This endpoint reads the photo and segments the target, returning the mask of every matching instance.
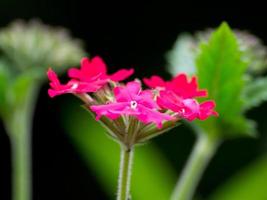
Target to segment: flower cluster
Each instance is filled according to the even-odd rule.
[[[81,61],[81,69],[73,68],[69,69],[68,74],[70,80],[65,84],[61,84],[55,72],[51,69],[48,70],[48,77],[50,81],[50,88],[48,91],[49,96],[52,97],[67,93],[71,93],[83,100],[87,109],[93,113],[96,117],[108,130],[110,135],[126,146],[127,148],[131,148],[134,144],[145,141],[177,125],[179,120],[186,119],[191,121],[197,118],[203,120],[212,115],[219,116],[214,109],[215,105],[214,101],[207,101],[199,104],[195,98],[207,96],[207,91],[198,89],[197,79],[194,76],[190,81],[185,74],[179,74],[170,81],[165,81],[157,75],[150,78],[145,78],[144,83],[151,89],[142,90],[141,81],[137,79],[124,84],[119,82],[125,80],[134,73],[134,69],[122,69],[111,75],[107,74],[107,66],[99,56],[92,59],[84,58]]]
[[[170,81],[164,81],[161,77],[157,76],[153,76],[149,79],[145,78],[144,81],[146,85],[152,88],[159,90],[159,95],[157,99],[157,102],[160,107],[164,109],[168,109],[176,113],[178,117],[184,118],[191,121],[197,118],[201,120],[206,120],[210,115],[218,116],[217,112],[212,109],[215,107],[215,102],[210,100],[211,101],[206,101],[200,104],[193,98],[202,97],[207,97],[207,90],[198,90],[197,78],[192,76],[192,80],[188,80],[186,74],[179,74]]]

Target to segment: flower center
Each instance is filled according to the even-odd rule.
[[[132,101],[130,102],[130,106],[132,109],[136,109],[137,105],[138,105],[136,101]]]
[[[74,83],[71,88],[73,90],[77,89],[78,87],[78,83]]]

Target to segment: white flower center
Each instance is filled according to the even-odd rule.
[[[77,89],[78,85],[78,83],[74,83],[71,88],[73,90]]]
[[[137,105],[138,105],[136,101],[132,101],[130,102],[130,106],[132,109],[136,109]]]

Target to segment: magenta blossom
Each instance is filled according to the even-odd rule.
[[[115,119],[123,115],[130,116],[134,116],[142,122],[146,124],[151,123],[155,123],[159,129],[161,127],[164,120],[173,120],[173,117],[158,111],[159,108],[157,104],[154,99],[154,96],[151,90],[146,90],[142,91],[141,87],[141,83],[137,81],[127,82],[126,86],[120,86],[114,88],[114,94],[115,98],[114,102],[109,103],[105,105],[94,105],[89,108],[97,114],[96,118],[98,119],[103,115],[111,119]]]
[[[78,94],[81,93],[94,92],[98,90],[98,89],[102,87],[102,85],[106,83],[104,80],[104,82],[100,80],[91,80],[91,82],[81,82],[73,79],[71,80],[66,84],[61,84],[58,78],[56,73],[50,68],[47,73],[48,77],[48,78],[50,81],[50,87],[51,87],[48,91],[49,96],[52,97],[63,94],[68,93],[74,93]]]
[[[193,98],[198,97],[203,97],[207,96],[207,90],[199,90],[198,87],[197,79],[194,75],[190,81],[185,74],[179,74],[170,81],[164,81],[161,77],[157,76],[153,76],[149,79],[144,79],[144,81],[148,86],[152,88],[156,88],[160,90],[159,95],[157,98],[157,102],[160,107],[171,110],[176,113],[179,117],[184,118],[191,121],[197,118],[201,120],[205,120],[210,116],[218,116],[217,112],[213,110],[215,106],[215,101],[206,101],[200,104]]]
[[[198,88],[197,79],[194,75],[191,80],[188,80],[187,76],[184,74],[179,74],[170,81],[164,81],[161,77],[157,76],[152,76],[149,80],[148,78],[144,78],[144,83],[151,88],[156,88],[160,90],[170,90],[172,91],[179,96],[183,98],[203,97],[207,96],[207,91],[205,90],[199,90]]]
[[[170,91],[160,91],[160,95],[158,96],[157,101],[158,105],[163,108],[172,110],[173,112],[177,113],[178,117],[184,118],[190,121],[194,120],[197,118],[201,120],[205,120],[206,119],[210,116],[218,116],[217,112],[213,110],[215,106],[215,102],[213,101],[206,101],[202,103],[199,104],[195,99],[190,98],[184,99],[175,94],[174,92]]]
[[[68,74],[71,79],[67,84],[63,85],[60,82],[55,72],[51,69],[48,70],[47,74],[50,81],[50,86],[52,87],[48,91],[49,96],[52,97],[63,94],[68,93],[80,94],[82,93],[95,92],[98,90],[110,80],[115,81],[120,81],[125,79],[132,75],[134,71],[133,69],[122,69],[111,75],[107,75],[107,69],[105,64],[100,57],[94,57],[91,61],[87,58],[83,58],[81,61],[81,69],[71,68],[68,72]]]
[[[81,61],[81,67],[80,69],[74,68],[69,69],[68,73],[69,77],[82,81],[89,82],[96,77],[97,77],[102,80],[123,81],[134,73],[133,69],[126,70],[128,69],[122,69],[111,75],[107,75],[107,67],[103,60],[99,57],[97,56],[91,59],[87,58],[83,58]]]

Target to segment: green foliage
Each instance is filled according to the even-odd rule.
[[[0,110],[0,114],[4,121],[8,121],[7,118],[9,118],[12,112],[29,104],[26,99],[31,99],[35,100],[38,88],[46,77],[46,73],[45,72],[49,66],[55,67],[55,71],[63,71],[68,66],[77,64],[81,58],[85,53],[79,40],[71,38],[71,37],[67,30],[62,28],[55,28],[45,25],[38,21],[32,21],[28,23],[19,20],[12,23],[8,26],[0,30]],[[33,107],[35,105],[29,105]]]
[[[258,78],[252,81],[249,81],[246,85],[243,92],[243,96],[245,104],[244,104],[243,108],[244,110],[248,110],[261,104],[262,102],[267,100],[267,77],[262,77],[264,78]]]
[[[246,64],[246,75],[249,79],[249,81],[244,82],[242,88],[242,95],[241,97],[242,103],[239,105],[243,107],[240,109],[244,112],[253,107],[260,105],[262,102],[267,100],[267,94],[264,88],[266,84],[265,78],[259,77],[258,75],[263,73],[266,69],[267,65],[267,49],[259,38],[252,34],[246,31],[234,30],[233,32],[236,38],[234,39],[238,46],[241,53],[241,58]],[[197,31],[195,34],[183,33],[179,35],[171,51],[169,51],[167,55],[168,67],[169,70],[172,75],[176,75],[178,73],[184,72],[190,75],[194,74],[196,71],[196,67],[195,60],[198,54],[201,49],[197,48],[201,42],[207,44],[212,36],[215,29],[210,28],[203,31]],[[246,132],[253,132],[253,122],[238,118],[234,124],[240,124],[239,127],[248,127],[243,129],[244,131],[247,130]],[[232,126],[232,132],[235,132]],[[222,102],[225,98],[221,98]],[[201,76],[199,80],[202,80]],[[239,132],[241,130],[235,130]],[[208,75],[209,71],[206,72]]]
[[[6,90],[6,89],[8,86],[9,74],[6,66],[5,63],[1,62],[0,63],[0,115],[4,115],[8,112],[7,107]]]
[[[209,93],[209,98],[214,99],[217,105],[216,108],[220,116],[218,119],[212,119],[199,123],[207,132],[213,132],[213,134],[218,134],[223,135],[228,134],[246,134],[253,135],[253,127],[250,121],[246,120],[243,114],[243,110],[242,91],[244,87],[244,77],[248,64],[242,60],[242,54],[235,36],[227,24],[223,23],[211,36],[207,43],[202,43],[200,46],[200,52],[196,59],[197,73],[199,80],[200,88],[206,88]]]
[[[26,103],[27,105],[26,99],[29,99],[25,96],[28,95],[34,95],[28,90],[32,90],[34,88],[39,86],[40,82],[39,80],[38,82],[38,75],[33,71],[28,71],[27,73],[23,73],[18,76],[12,77],[10,72],[9,72],[7,64],[2,62],[1,64],[0,62],[0,116],[6,119],[4,120],[7,120],[10,116],[16,109],[20,109]],[[32,107],[35,105],[31,105]],[[31,97],[34,98],[34,96]]]
[[[249,63],[247,70],[248,75],[249,74],[256,75],[262,74],[265,70],[266,72],[267,64],[267,49],[264,45],[261,39],[245,30],[241,30],[235,29],[233,31],[237,39],[240,49],[242,52],[242,59],[247,62]],[[192,37],[196,43],[208,41],[214,29],[207,29],[205,30],[196,32],[195,37]]]
[[[77,106],[69,104],[64,106],[63,107],[63,122],[67,132],[84,159],[89,168],[90,168],[97,177],[111,198],[113,200],[117,189],[117,183],[119,168],[119,159],[120,153],[118,144],[107,137],[103,128],[83,109],[77,110]],[[135,149],[135,153],[132,178],[131,191],[132,198],[136,200],[142,200],[151,199],[156,200],[169,199],[175,180],[176,175],[164,157],[154,145],[150,144],[149,145],[139,146]]]
[[[266,200],[267,198],[266,186],[267,174],[267,160],[266,156],[257,160],[252,164],[244,169],[228,181],[221,187],[211,196],[210,200],[246,200]]]

